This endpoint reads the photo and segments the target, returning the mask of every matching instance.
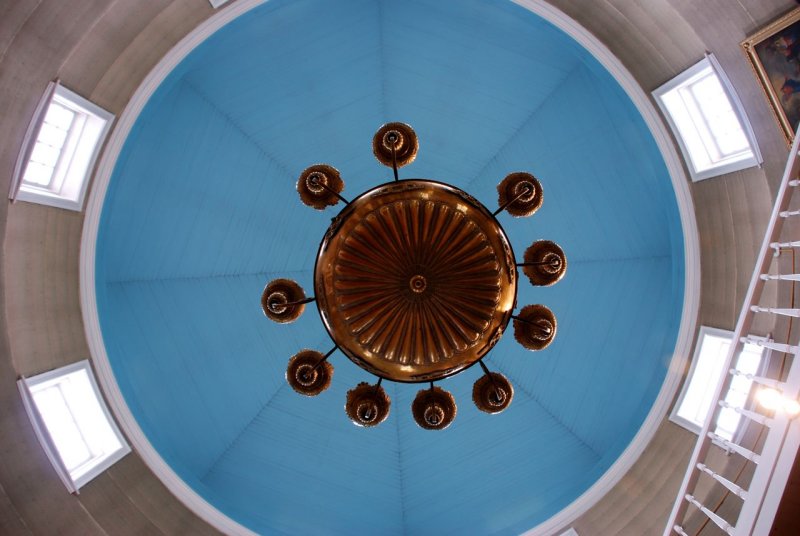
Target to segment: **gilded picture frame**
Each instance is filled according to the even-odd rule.
[[[795,132],[800,121],[800,8],[796,8],[743,41],[741,46],[759,81],[785,137],[790,145],[793,141]]]

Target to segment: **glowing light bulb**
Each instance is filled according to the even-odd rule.
[[[757,392],[756,398],[759,404],[766,409],[771,410],[776,410],[783,405],[783,398],[778,390],[770,388],[762,388]]]
[[[791,416],[794,416],[800,413],[800,403],[796,400],[792,399],[788,399],[784,401],[783,408],[786,413]]]

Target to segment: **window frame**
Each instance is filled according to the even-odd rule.
[[[37,438],[59,477],[69,492],[75,494],[79,494],[79,489],[131,452],[131,447],[112,416],[98,385],[91,366],[89,360],[83,360],[30,377],[21,376],[17,381],[18,389],[22,398],[23,404]],[[57,446],[35,402],[32,388],[79,371],[85,371],[93,393],[104,416],[111,430],[120,444],[120,448],[95,462],[92,466],[77,478],[74,479],[59,453]]]
[[[35,110],[23,140],[23,144],[16,161],[9,194],[9,199],[13,201],[24,201],[81,212],[91,175],[102,148],[115,119],[114,115],[63,86],[57,80],[49,83]],[[53,173],[50,186],[46,187],[26,182],[24,178],[49,108],[53,101],[76,114]]]
[[[733,331],[701,325],[699,331],[697,341],[695,345],[690,368],[684,381],[679,394],[675,400],[669,415],[669,420],[689,431],[696,434],[700,433],[704,423],[699,425],[679,415],[678,411],[688,391],[698,364],[703,341],[706,335],[726,339],[733,345]],[[762,347],[761,359],[757,368],[758,375],[769,366],[770,353],[767,348]],[[735,443],[743,432],[742,424],[747,420],[740,418],[736,428],[732,435],[732,439]],[[753,398],[753,384],[751,383],[745,406],[751,406]],[[711,432],[716,433],[719,424],[715,422]],[[752,339],[766,341],[767,337],[751,337]],[[709,409],[709,413],[713,413],[716,408],[712,405]],[[729,369],[722,370],[723,375],[729,374]],[[737,362],[742,352],[738,352],[736,356]],[[716,378],[715,387],[720,378]],[[704,420],[708,419],[708,413]],[[716,419],[719,420],[719,414]]]
[[[730,80],[713,54],[707,53],[704,58],[686,70],[653,91],[652,95],[669,126],[678,144],[693,182],[707,179],[753,167],[760,167],[763,160],[754,132],[740,100]],[[751,154],[749,157],[726,163],[724,158],[716,163],[712,162],[711,166],[707,169],[699,170],[692,157],[686,141],[674,118],[664,101],[664,97],[676,90],[689,86],[689,82],[699,74],[707,69],[711,70],[717,77],[749,146]],[[703,118],[703,123],[707,125],[708,121]],[[700,114],[704,115],[701,108]]]

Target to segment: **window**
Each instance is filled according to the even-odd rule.
[[[209,0],[210,3],[214,9],[217,9],[226,3],[231,0]]]
[[[129,452],[129,448],[109,413],[101,397],[88,361],[80,362],[33,377],[19,379],[18,385],[27,412],[42,446],[70,492],[74,492]]]
[[[727,78],[713,55],[709,55],[698,63],[674,79],[655,90],[653,94],[677,138],[693,180],[696,181],[759,165],[762,160],[754,135],[739,100]]]
[[[728,331],[702,326],[700,332],[689,375],[670,417],[671,420],[696,433],[700,432],[711,409],[714,393],[719,379],[729,371],[723,368],[731,343],[733,334]],[[741,352],[736,356],[732,367],[746,374],[757,375],[767,363],[762,359],[764,348],[753,344],[745,344]],[[750,396],[752,381],[738,374],[733,379],[724,400],[734,407],[745,407]],[[718,415],[714,433],[727,440],[732,440],[737,434],[741,415],[729,408],[723,408]]]
[[[26,201],[75,210],[81,210],[86,189],[88,177],[113,119],[112,115],[57,83],[53,81],[42,99],[27,132],[22,151],[18,159],[12,186],[11,199]]]

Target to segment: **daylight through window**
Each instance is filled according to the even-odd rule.
[[[45,450],[70,491],[75,491],[102,471],[130,451],[121,434],[106,409],[87,361],[78,363],[37,376],[20,380],[20,389],[32,422]]]
[[[41,110],[29,128],[29,135],[20,157],[22,161],[18,165],[11,197],[15,199],[75,210],[81,210],[88,179],[102,143],[113,119],[112,115],[60,85],[54,82],[46,94],[46,102],[40,104]]]
[[[749,124],[732,87],[713,56],[708,56],[685,72],[656,90],[653,94],[666,117],[679,143],[694,181],[699,180],[759,165],[761,157]]]
[[[728,372],[724,365],[732,340],[732,332],[702,326],[688,378],[670,418],[675,422],[696,433],[700,432],[712,407],[714,393],[720,378]],[[746,374],[757,375],[762,366],[762,359],[764,348],[753,344],[745,344],[741,352],[734,359],[732,367]],[[730,408],[725,408],[720,411],[712,431],[724,439],[731,440],[737,434],[741,415]],[[752,381],[740,374],[733,378],[728,392],[724,400],[734,407],[745,407],[750,396]]]

